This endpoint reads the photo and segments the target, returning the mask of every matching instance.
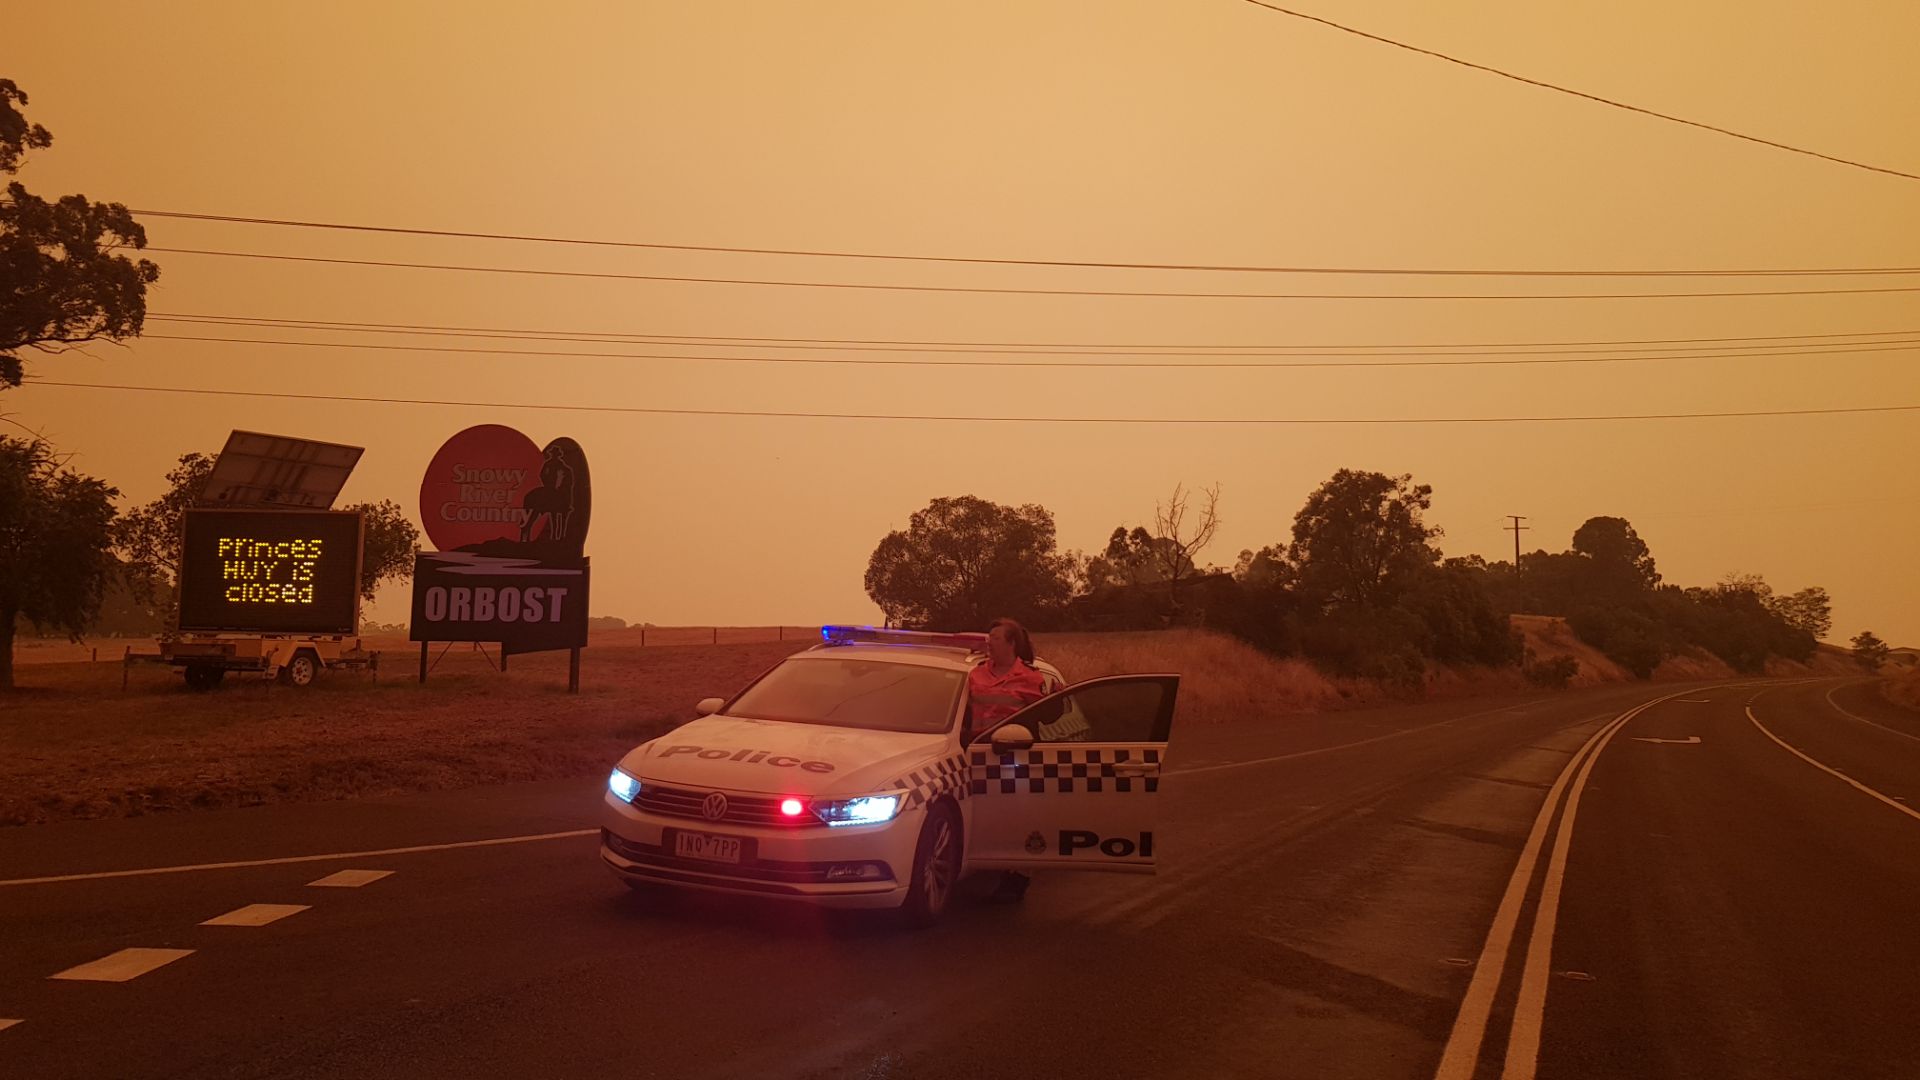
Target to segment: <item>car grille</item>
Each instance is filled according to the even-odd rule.
[[[779,804],[784,797],[727,794],[728,810],[717,822],[757,826],[793,828],[825,825],[809,812],[796,817],[788,817],[780,813]],[[703,804],[710,791],[659,786],[643,780],[641,790],[632,803],[638,808],[660,814],[708,821],[703,812]]]

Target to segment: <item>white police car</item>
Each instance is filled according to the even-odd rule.
[[[635,886],[653,884],[790,898],[836,907],[897,909],[916,925],[938,919],[963,875],[976,870],[1076,869],[1151,873],[1156,863],[1153,817],[1178,686],[1177,674],[1107,676],[1060,689],[988,731],[971,731],[966,676],[983,659],[984,637],[827,626],[823,643],[784,660],[731,699],[700,702],[700,718],[634,749],[613,769],[604,800],[601,858],[621,879]]]

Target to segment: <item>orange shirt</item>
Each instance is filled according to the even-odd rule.
[[[995,675],[990,662],[982,662],[969,672],[968,684],[974,731],[981,731],[996,724],[1045,696],[1045,677],[1016,657],[1009,670],[1003,674]]]

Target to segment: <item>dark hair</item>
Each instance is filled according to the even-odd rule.
[[[1035,662],[1035,654],[1028,631],[1018,622],[1010,618],[1001,617],[994,620],[989,626],[988,633],[997,628],[1006,628],[1013,645],[1016,656],[1024,663],[1030,666]]]

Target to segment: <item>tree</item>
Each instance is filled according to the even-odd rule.
[[[1105,549],[1087,561],[1086,574],[1090,588],[1145,585],[1167,580],[1155,547],[1165,542],[1138,526],[1130,530],[1123,525],[1115,528]]]
[[[1588,519],[1572,535],[1572,551],[1591,559],[1599,589],[1615,596],[1649,591],[1660,583],[1661,578],[1647,544],[1642,540],[1629,522],[1619,517],[1599,516]]]
[[[980,630],[994,617],[1004,616],[1042,625],[1063,606],[1071,588],[1069,558],[1057,552],[1053,515],[1040,505],[1004,506],[970,495],[936,499],[912,515],[907,530],[890,532],[873,551],[865,577],[866,591],[893,624],[953,630]]]
[[[181,524],[185,511],[197,507],[216,456],[195,452],[181,455],[175,467],[166,474],[167,490],[160,497],[124,515],[114,530],[114,545],[126,565],[128,577],[136,595],[166,612],[176,611],[181,547]],[[405,580],[410,577],[420,534],[399,505],[389,499],[341,507],[363,514],[364,534],[360,588],[362,598],[371,602],[380,583]]]
[[[1221,487],[1217,482],[1213,487],[1202,489],[1203,501],[1189,532],[1187,517],[1190,499],[1182,484],[1176,484],[1166,504],[1156,504],[1155,512],[1156,542],[1151,549],[1153,560],[1168,585],[1169,602],[1178,611],[1180,584],[1197,570],[1197,555],[1212,543],[1220,522],[1216,510]]]
[[[145,316],[146,287],[159,278],[159,268],[149,260],[124,257],[120,250],[145,248],[146,234],[123,204],[90,202],[81,195],[67,195],[52,203],[31,194],[15,180],[0,201],[0,389],[19,385],[23,377],[22,350],[57,353],[95,339],[120,340],[140,334]],[[27,95],[10,80],[0,79],[0,174],[16,174],[29,150],[51,146],[52,136],[43,126],[28,123],[17,107],[28,104]]]
[[[418,549],[419,531],[406,516],[400,505],[390,500],[349,504],[341,509],[361,513],[363,517],[363,550],[361,576],[361,596],[368,601],[373,600],[378,586],[389,581],[409,581]]]
[[[1292,567],[1287,563],[1285,547],[1277,545],[1269,545],[1257,550],[1242,549],[1232,572],[1235,580],[1248,587],[1278,587],[1291,583]]]
[[[1761,574],[1735,571],[1727,573],[1715,587],[1716,591],[1726,595],[1749,595],[1764,605],[1773,599],[1773,590]]]
[[[1313,493],[1295,518],[1289,556],[1305,594],[1323,603],[1377,606],[1388,603],[1409,572],[1437,564],[1441,554],[1428,542],[1442,534],[1441,529],[1424,525],[1422,515],[1431,506],[1431,486],[1413,484],[1411,475],[1397,476],[1342,469]]]
[[[13,649],[16,625],[22,616],[39,630],[53,626],[75,639],[96,618],[113,564],[110,548],[116,489],[60,465],[46,442],[0,439],[0,691],[13,689]]]
[[[167,491],[158,498],[125,514],[115,526],[114,544],[127,568],[135,594],[164,611],[175,610],[181,543],[181,523],[184,512],[196,505],[214,463],[215,455],[195,452],[181,455],[175,467],[166,474]]]
[[[1768,608],[1787,624],[1818,639],[1830,632],[1832,623],[1830,598],[1825,588],[1813,586],[1783,597],[1775,597],[1767,603]]]
[[[1864,630],[1850,641],[1856,658],[1862,667],[1871,672],[1877,672],[1887,659],[1890,653],[1890,647],[1869,630]]]

